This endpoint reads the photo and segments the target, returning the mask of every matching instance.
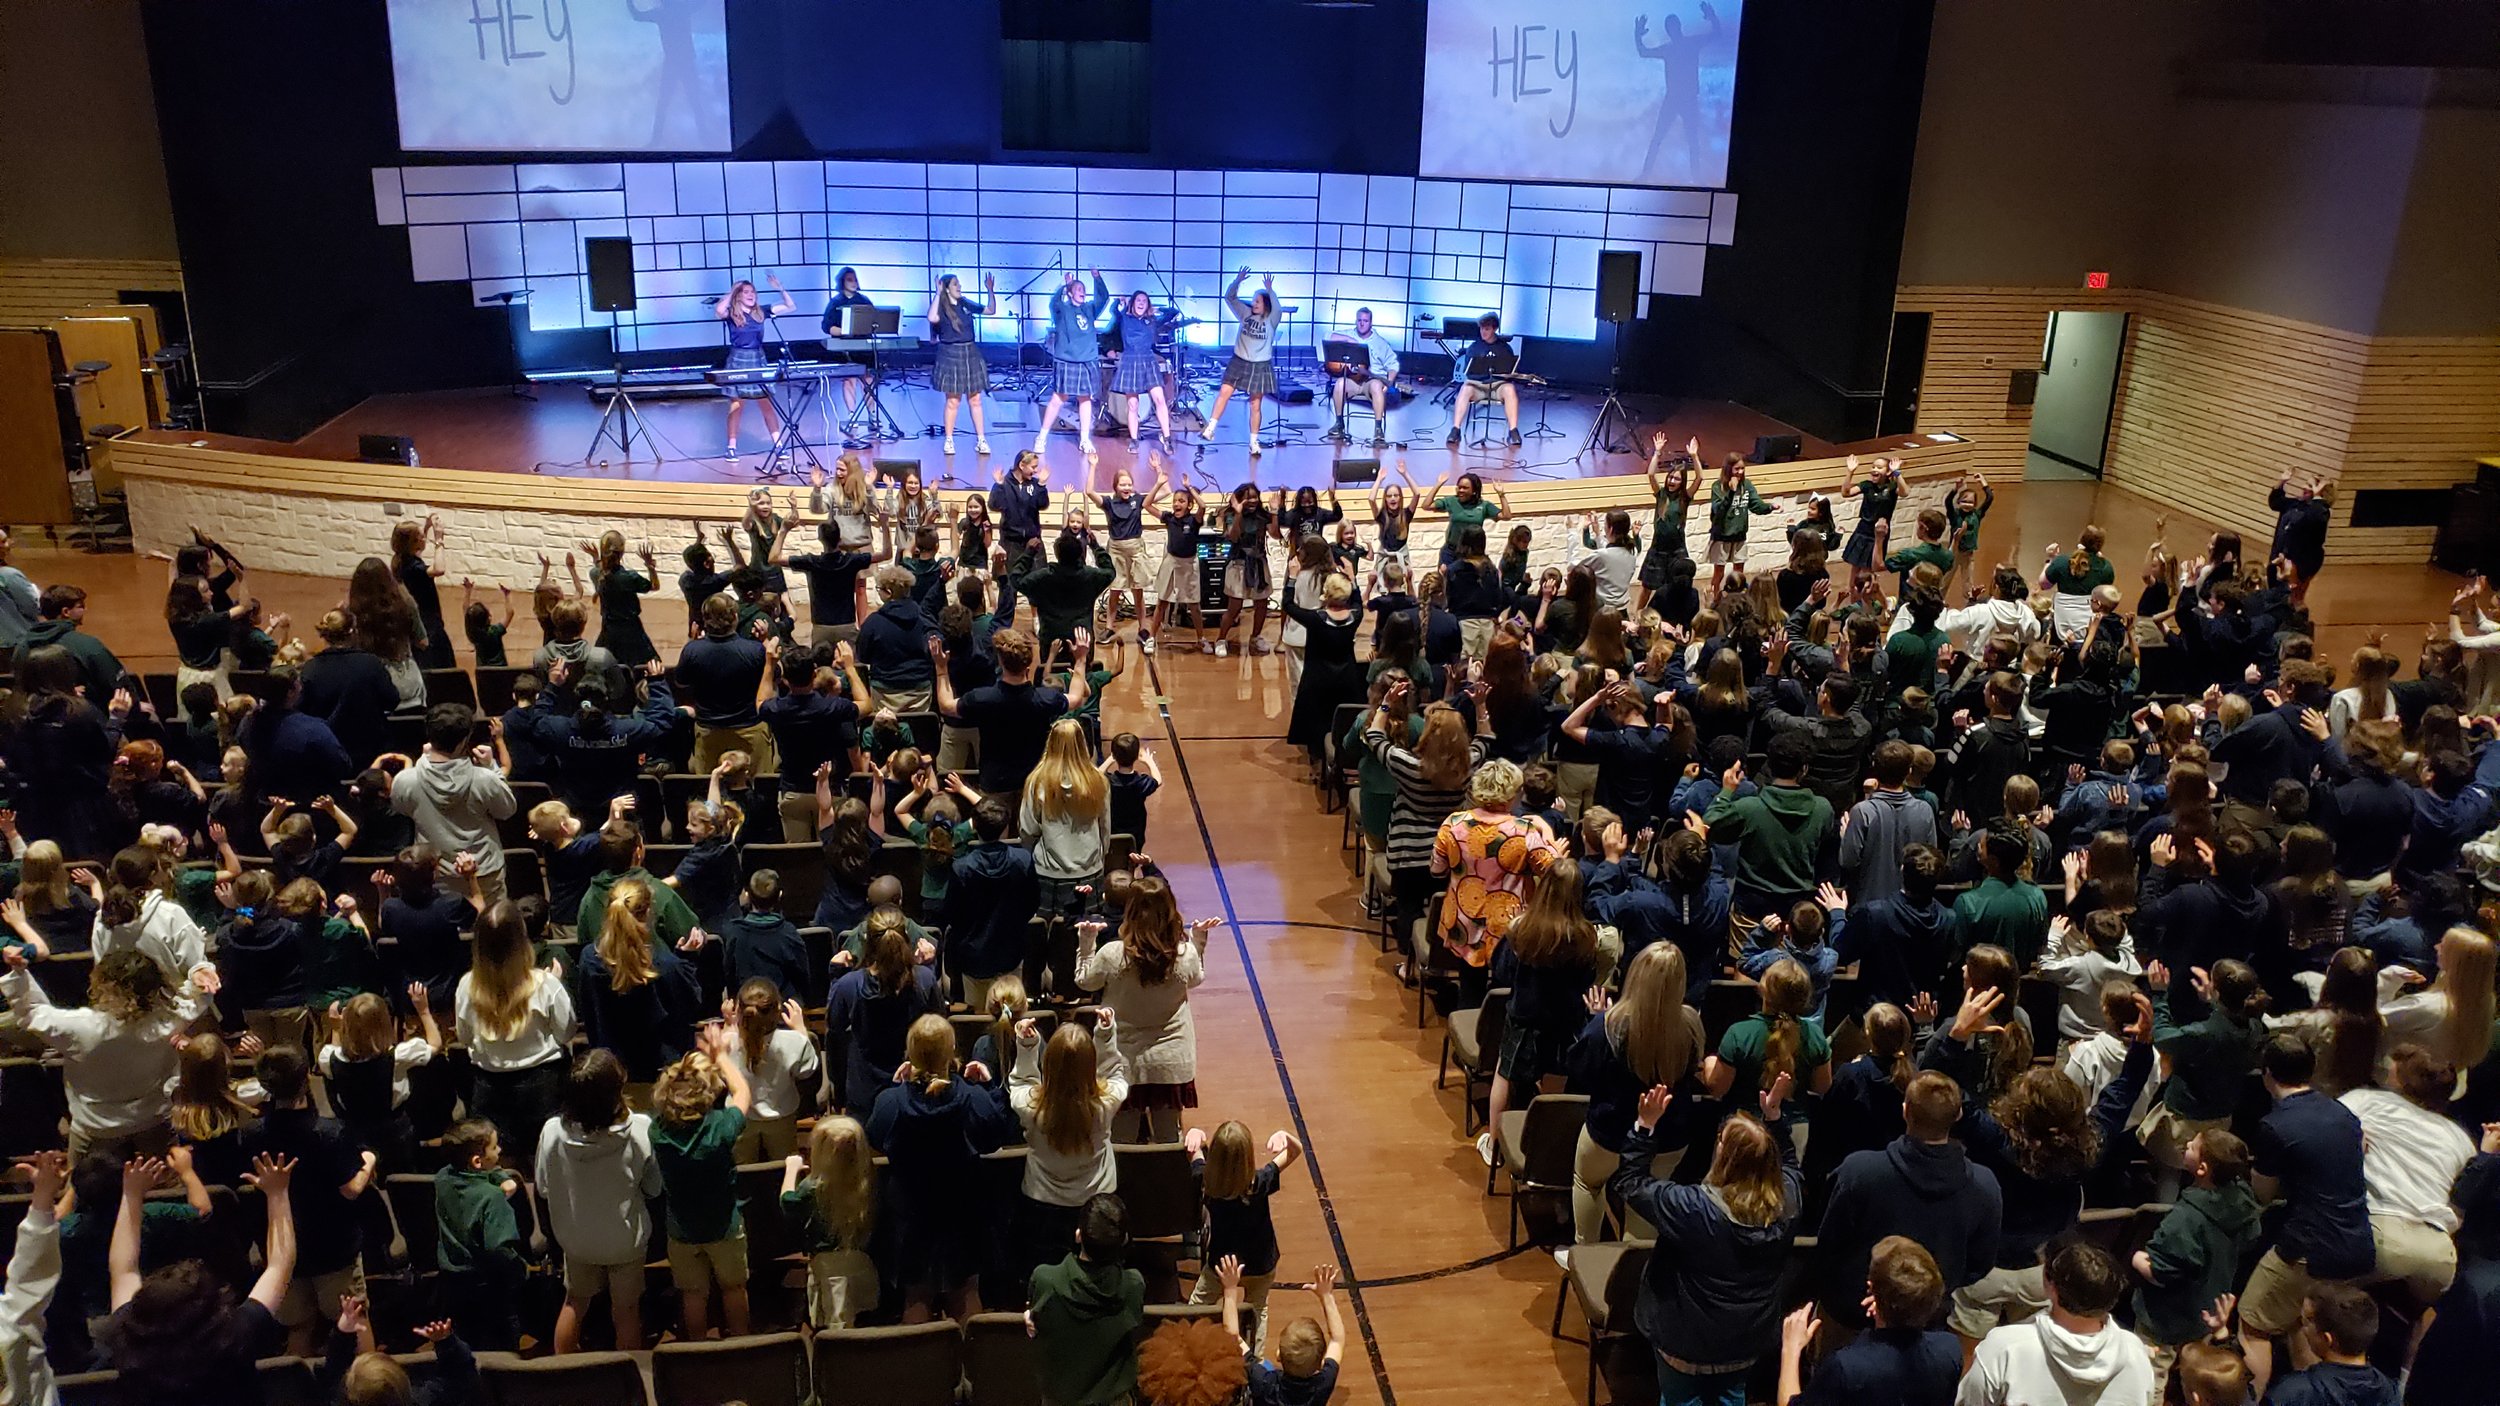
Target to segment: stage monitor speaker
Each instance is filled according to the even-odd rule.
[[[1600,250],[1597,274],[1596,313],[1599,320],[1613,324],[1622,324],[1637,320],[1641,271],[1641,253],[1636,250]]]
[[[637,309],[632,239],[625,237],[587,237],[583,243],[592,307],[599,312],[629,312]]]
[[[1758,435],[1750,461],[1756,464],[1771,464],[1797,461],[1802,455],[1802,438],[1799,434]]]
[[[407,436],[364,434],[359,437],[359,462],[378,464],[390,464],[415,467],[420,463],[415,441]]]
[[[1381,464],[1377,458],[1346,458],[1333,462],[1334,481],[1340,485],[1377,482],[1380,474]]]

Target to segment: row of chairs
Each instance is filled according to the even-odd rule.
[[[752,1406],[977,1406],[1040,1406],[1036,1350],[1020,1313],[984,1313],[959,1324],[944,1317],[927,1323],[813,1333],[783,1332],[714,1341],[664,1343],[643,1354],[596,1352],[526,1359],[504,1352],[477,1355],[487,1406],[713,1406],[734,1400]],[[281,1357],[259,1362],[261,1396],[268,1406],[329,1406],[316,1392],[315,1364],[303,1358]],[[109,1371],[66,1376],[59,1381],[62,1406],[120,1406],[118,1374]],[[1149,1305],[1140,1340],[1167,1322],[1217,1318],[1215,1307]],[[429,1352],[397,1356],[420,1385],[437,1375],[436,1354]]]

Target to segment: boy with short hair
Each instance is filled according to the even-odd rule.
[[[1956,1397],[1959,1406],[2021,1406],[2058,1400],[2071,1406],[2132,1406],[2152,1400],[2152,1375],[2144,1344],[2109,1318],[2124,1287],[2123,1271],[2113,1256],[2096,1245],[2079,1240],[2051,1246],[2045,1254],[2044,1279],[2049,1307],[2029,1320],[1994,1328],[1979,1344]]]
[[[365,1293],[361,1262],[361,1217],[355,1202],[373,1182],[377,1161],[374,1152],[359,1149],[336,1120],[318,1115],[309,1097],[309,1070],[302,1050],[279,1045],[261,1054],[257,1072],[268,1099],[260,1119],[239,1131],[239,1151],[248,1158],[263,1154],[295,1162],[294,1188],[288,1201],[297,1249],[295,1266],[274,1316],[289,1329],[290,1354],[309,1357],[327,1320],[336,1317],[342,1298]]]
[[[1146,849],[1147,800],[1161,785],[1160,772],[1152,752],[1143,748],[1136,733],[1124,731],[1111,738],[1104,768],[1109,784],[1110,825],[1112,833],[1132,836],[1137,851]]]
[[[1935,1260],[1918,1242],[1895,1234],[1878,1241],[1870,1257],[1867,1286],[1873,1313],[1869,1330],[1822,1357],[1804,1391],[1798,1389],[1804,1355],[1821,1326],[1810,1302],[1784,1320],[1779,1386],[1774,1401],[1801,1406],[1830,1406],[1863,1401],[1897,1402],[1905,1406],[1946,1406],[1962,1373],[1960,1342],[1951,1331],[1930,1328],[1943,1302],[1946,1288]]]
[[[1144,1280],[1138,1271],[1125,1267],[1130,1241],[1124,1204],[1115,1194],[1092,1195],[1082,1207],[1073,1252],[1058,1262],[1032,1271],[1027,1327],[1035,1342],[1036,1368],[1041,1398],[1049,1406],[1103,1406],[1132,1399],[1137,1384],[1136,1332],[1144,1323]]]
[[[2155,1397],[2159,1397],[2183,1346],[2206,1336],[2205,1312],[2237,1282],[2238,1262],[2258,1237],[2259,1208],[2248,1185],[2252,1158],[2246,1143],[2226,1129],[2210,1129],[2192,1137],[2183,1157],[2194,1182],[2161,1221],[2144,1248],[2133,1254],[2135,1332],[2146,1344],[2153,1368]]]
[[[811,1005],[822,1001],[822,978],[811,978],[804,941],[782,911],[782,889],[778,872],[765,867],[751,874],[740,894],[740,911],[722,934],[724,945],[723,986],[735,993],[748,979],[760,977],[771,981],[784,995]]]
[[[973,808],[975,843],[954,858],[949,887],[946,968],[960,977],[970,1009],[987,1009],[989,986],[1000,977],[1020,969],[1027,959],[1028,924],[1039,908],[1039,892],[1032,850],[1005,840],[1012,813],[1006,796],[989,794]]]
[[[515,1351],[519,1336],[516,1296],[526,1271],[516,1219],[508,1198],[520,1191],[519,1182],[501,1168],[498,1136],[493,1123],[473,1117],[451,1127],[442,1144],[451,1161],[435,1174],[438,1287],[445,1309],[473,1346],[489,1350]]]
[[[1255,1406],[1324,1406],[1333,1394],[1344,1352],[1344,1324],[1336,1297],[1337,1266],[1325,1262],[1313,1269],[1312,1289],[1320,1304],[1326,1327],[1308,1316],[1295,1319],[1279,1334],[1276,1360],[1253,1359],[1248,1370],[1248,1400]],[[1242,1267],[1238,1258],[1227,1255],[1217,1264],[1224,1328],[1239,1340],[1242,1305]]]
[[[2301,1330],[2318,1359],[2313,1366],[2274,1381],[2267,1399],[2271,1406],[2399,1406],[2400,1394],[2395,1383],[2367,1361],[2379,1327],[2379,1306],[2368,1292],[2351,1283],[2326,1281],[2311,1284],[2301,1307]]]
[[[736,1060],[725,1055],[725,1027],[709,1023],[698,1034],[699,1053],[683,1057],[663,1071],[654,1087],[650,1140],[665,1190],[669,1270],[681,1297],[684,1338],[701,1342],[709,1332],[711,1291],[718,1284],[725,1337],[744,1336],[749,1330],[747,1242],[737,1200],[735,1147],[752,1105],[751,1089]],[[728,1103],[715,1106],[725,1090]]]

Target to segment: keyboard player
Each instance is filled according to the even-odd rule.
[[[870,306],[872,301],[863,294],[855,268],[845,266],[837,274],[835,291],[827,303],[821,322],[822,334],[829,340],[843,336],[844,310],[854,306]],[[859,366],[859,373],[838,378],[846,422],[857,410],[864,384],[874,378],[873,354],[867,351],[835,350],[827,348],[826,361]]]

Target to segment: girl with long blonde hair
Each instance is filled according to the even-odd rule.
[[[1599,980],[1599,941],[1596,927],[1584,913],[1582,876],[1576,860],[1555,859],[1529,887],[1526,904],[1492,958],[1492,983],[1510,986],[1509,1023],[1489,1086],[1487,1106],[1488,1131],[1477,1140],[1480,1156],[1492,1151],[1492,1127],[1498,1125],[1515,1089],[1524,1088],[1531,1098],[1546,1074],[1562,1072],[1568,1050],[1587,1017],[1586,994]],[[1495,762],[1487,770],[1508,764]]]
[[[904,1322],[927,1322],[941,1294],[959,1317],[980,1312],[977,1272],[990,1232],[989,1223],[966,1209],[986,1203],[982,1157],[1016,1133],[1017,1118],[986,1084],[988,1071],[958,1064],[955,1030],[943,1014],[931,1011],[912,1021],[904,1039],[905,1058],[898,1082],[890,1064],[867,1124],[870,1143],[888,1156],[882,1211],[892,1227],[892,1261],[905,1294]]]
[[[624,879],[612,888],[596,940],[581,952],[579,980],[586,999],[581,1022],[590,1045],[613,1052],[629,1072],[629,1101],[643,1108],[659,1072],[693,1048],[700,995],[691,969],[654,940],[654,894],[645,880]]]
[[[1792,958],[1782,957],[1765,970],[1759,980],[1760,1010],[1731,1026],[1717,1054],[1706,1062],[1701,1082],[1714,1096],[1731,1099],[1740,1109],[1752,1101],[1755,1095],[1783,1075],[1818,1095],[1828,1088],[1832,1078],[1829,1043],[1819,1025],[1808,1018],[1814,1001],[1811,974]]]
[[[592,585],[600,610],[600,628],[595,644],[613,654],[621,667],[632,671],[658,659],[658,653],[641,620],[641,596],[654,590],[660,574],[650,543],[644,542],[637,553],[645,566],[640,573],[625,566],[626,538],[614,528],[603,533],[593,549]]]
[[[1092,893],[1101,890],[1110,844],[1109,782],[1096,765],[1081,723],[1066,717],[1051,726],[1040,761],[1025,779],[1017,831],[1031,843],[1040,890],[1039,912],[1044,916],[1080,916],[1092,906]]]
[[[724,323],[729,350],[725,368],[734,371],[761,369],[766,363],[764,343],[770,317],[795,311],[795,301],[772,273],[766,278],[780,300],[769,314],[760,301],[753,281],[740,278],[715,305],[715,317]],[[742,411],[749,400],[759,403],[768,429],[777,442],[783,428],[775,404],[759,381],[724,384],[721,392],[728,401],[726,456],[734,466],[739,454],[738,433]]]
[[[1640,949],[1623,971],[1621,995],[1609,1002],[1602,990],[1591,991],[1587,1001],[1594,1015],[1581,1031],[1566,1060],[1572,1090],[1592,1095],[1591,1115],[1579,1134],[1573,1173],[1574,1241],[1589,1244],[1604,1238],[1605,1186],[1619,1162],[1639,1092],[1654,1086],[1689,1089],[1705,1053],[1706,1035],[1698,1014],[1686,1004],[1687,964],[1683,950],[1671,941],[1654,941]],[[1626,1235],[1647,1233],[1627,1226]]]
[[[255,1119],[255,1110],[235,1092],[229,1047],[219,1034],[206,1032],[183,1039],[176,1052],[175,1077],[168,1117],[174,1132],[182,1142],[193,1147],[195,1163],[212,1181],[221,1170],[238,1172],[247,1163],[231,1136]]]
[[[820,1332],[849,1328],[860,1313],[878,1307],[879,1275],[868,1251],[876,1221],[874,1152],[863,1124],[848,1116],[827,1114],[814,1125],[804,1157],[794,1149],[786,1155],[780,1206],[797,1242],[809,1255],[808,1305],[811,1324]]]
[[[319,1048],[314,1065],[323,1075],[333,1113],[355,1141],[375,1152],[383,1174],[412,1169],[416,1147],[415,1124],[405,1108],[412,1091],[408,1074],[417,1066],[430,1063],[445,1048],[444,1036],[427,1002],[422,983],[412,983],[409,995],[421,1034],[404,1039],[388,1003],[372,992],[361,993],[330,1011],[329,1040]]]
[[[1017,1022],[1015,1064],[1009,1080],[1009,1103],[1024,1128],[1028,1153],[1022,1178],[1021,1226],[1025,1268],[1054,1262],[1065,1254],[1083,1207],[1092,1196],[1118,1189],[1111,1141],[1114,1119],[1129,1094],[1126,1069],[1114,1038],[1113,1016],[1108,1008],[1095,1008],[1064,1019],[1045,1042],[1029,1017]]]
[[[455,1035],[470,1053],[476,1077],[469,1111],[496,1124],[502,1148],[514,1157],[526,1158],[536,1149],[539,1130],[560,1104],[569,1067],[566,1045],[576,1020],[571,993],[556,973],[538,968],[527,925],[515,902],[499,899],[478,916],[472,939],[470,971],[457,982],[453,995]],[[633,887],[649,895],[639,880],[624,880],[617,887]]]
[[[1222,1277],[1219,1267],[1228,1258],[1238,1262],[1241,1300],[1251,1319],[1246,1341],[1254,1354],[1264,1351],[1269,1293],[1279,1257],[1270,1200],[1281,1187],[1281,1175],[1300,1157],[1304,1146],[1292,1133],[1279,1129],[1265,1141],[1263,1162],[1249,1128],[1238,1121],[1226,1120],[1210,1134],[1202,1128],[1191,1128],[1183,1139],[1199,1172],[1203,1196],[1209,1211],[1208,1234],[1201,1258],[1201,1270],[1189,1298],[1192,1304],[1210,1305],[1222,1302]]]
[[[1115,1129],[1122,1140],[1134,1140],[1141,1127],[1152,1141],[1173,1141],[1179,1137],[1182,1110],[1196,1106],[1196,1042],[1188,992],[1205,979],[1204,948],[1215,918],[1185,925],[1167,881],[1150,875],[1134,882],[1116,941],[1097,945],[1105,924],[1096,920],[1078,923],[1078,987],[1103,993],[1105,1006],[1116,1016],[1112,1039],[1131,1083]]]
[[[2393,962],[2381,968],[2379,979],[2386,1048],[2408,1042],[2421,1044],[2460,1069],[2476,1068],[2489,1053],[2495,1002],[2496,948],[2493,938],[2469,926],[2450,927],[2438,942],[2438,977],[2425,989],[2401,995],[2407,985],[2422,982],[2419,971]]]

